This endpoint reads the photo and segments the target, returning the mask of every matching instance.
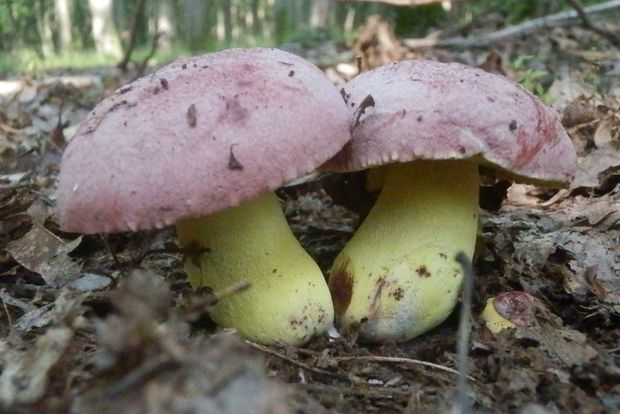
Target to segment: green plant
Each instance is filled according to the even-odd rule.
[[[533,69],[529,67],[528,63],[534,57],[530,55],[521,55],[512,61],[512,67],[517,72],[516,81],[524,87],[529,90],[537,96],[544,100],[548,100],[549,96],[542,82],[543,79],[549,75],[549,72],[543,69]]]

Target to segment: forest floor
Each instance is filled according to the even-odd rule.
[[[303,348],[252,344],[227,331],[218,331],[207,316],[215,298],[207,292],[193,292],[186,281],[172,229],[104,236],[84,236],[60,232],[54,212],[55,182],[62,150],[78,122],[98,101],[131,79],[110,68],[34,79],[18,78],[0,83],[0,331],[0,411],[15,413],[162,413],[219,412],[291,413],[450,412],[457,392],[456,349],[460,307],[439,328],[403,344],[367,345],[349,338],[321,336]],[[563,121],[579,154],[579,170],[571,187],[559,191],[518,184],[489,181],[483,191],[481,222],[475,258],[476,282],[472,311],[474,316],[469,352],[471,399],[475,412],[568,413],[620,413],[620,52],[594,33],[577,27],[566,27],[501,41],[491,48],[410,50],[393,37],[387,45],[371,33],[363,51],[362,69],[396,58],[425,58],[462,62],[504,74],[539,92],[563,114]],[[324,189],[338,192],[338,181],[327,177],[280,190],[285,212],[296,235],[325,271],[357,227],[363,206],[337,206]],[[531,325],[492,334],[477,317],[488,298],[508,291],[525,291],[537,298]],[[331,43],[303,53],[319,62],[335,84],[342,84],[357,72],[356,53]]]

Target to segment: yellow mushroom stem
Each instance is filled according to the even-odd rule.
[[[503,317],[496,309],[494,304],[495,298],[493,297],[486,301],[485,307],[480,315],[480,319],[484,321],[487,328],[494,334],[496,334],[504,330],[509,329],[516,328],[515,324],[509,320]]]
[[[462,280],[462,269],[454,258],[461,250],[471,258],[474,250],[478,219],[478,195],[479,181],[477,164],[472,161],[417,161],[391,165],[382,192],[370,213],[334,263],[329,282],[339,328],[344,332],[357,332],[362,339],[373,342],[408,340],[429,330],[444,321],[455,306]]]
[[[319,267],[300,245],[289,228],[275,193],[267,193],[242,205],[209,215],[180,222],[177,226],[177,233],[182,246],[206,249],[199,257],[188,256],[185,261],[185,269],[193,288],[208,287],[216,291],[247,281],[251,284],[248,289],[223,298],[213,309],[211,316],[220,326],[236,328],[243,337],[265,344],[280,342],[293,345],[303,344],[313,336],[324,332],[333,325],[333,306],[326,282]]]

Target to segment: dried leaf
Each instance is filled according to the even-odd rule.
[[[578,160],[578,166],[574,180],[571,185],[571,189],[586,188],[598,188],[603,182],[606,174],[614,170],[616,171],[620,169],[620,152],[611,146],[603,146],[605,147],[595,149],[585,157]]]
[[[26,404],[36,402],[44,395],[47,387],[49,372],[63,355],[73,336],[73,330],[67,327],[55,327],[47,330],[44,335],[38,338],[34,346],[24,352],[16,348],[10,350],[2,356],[3,364],[3,370],[0,376],[0,401],[1,405],[9,407],[15,404]]]
[[[535,340],[540,343],[545,350],[553,354],[568,367],[581,366],[589,362],[597,356],[598,352],[593,347],[588,344],[586,335],[578,331],[561,327],[561,323],[542,322],[538,326],[529,328],[518,328],[516,335],[519,338],[526,338]]]
[[[594,133],[593,140],[597,147],[601,148],[609,144],[613,141],[612,130],[616,121],[615,116],[609,116],[600,121]]]
[[[64,241],[50,232],[41,224],[35,223],[32,229],[18,240],[11,241],[6,248],[14,259],[27,269],[40,274],[47,284],[53,287],[64,287],[79,276],[82,265],[74,261],[67,255],[81,243],[82,236],[68,242]]]

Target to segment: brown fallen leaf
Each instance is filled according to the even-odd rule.
[[[611,174],[620,173],[620,151],[609,144],[600,148],[595,149],[583,158],[579,158],[576,174],[573,182],[570,188],[573,190],[583,188],[593,189],[598,187],[606,180],[606,175]]]
[[[67,242],[54,235],[41,224],[35,223],[30,231],[19,239],[7,243],[6,249],[16,261],[29,270],[41,275],[47,284],[53,287],[64,287],[79,277],[82,266],[67,255],[81,243],[82,236]]]
[[[0,412],[8,412],[18,404],[29,404],[37,401],[44,396],[48,385],[48,377],[52,369],[63,357],[74,335],[74,325],[82,311],[80,298],[74,296],[65,290],[54,302],[52,310],[48,314],[55,325],[47,329],[44,334],[38,337],[35,342],[20,346],[10,346],[11,341],[20,341],[19,337],[10,336],[0,341],[0,365],[2,369],[0,376]]]

